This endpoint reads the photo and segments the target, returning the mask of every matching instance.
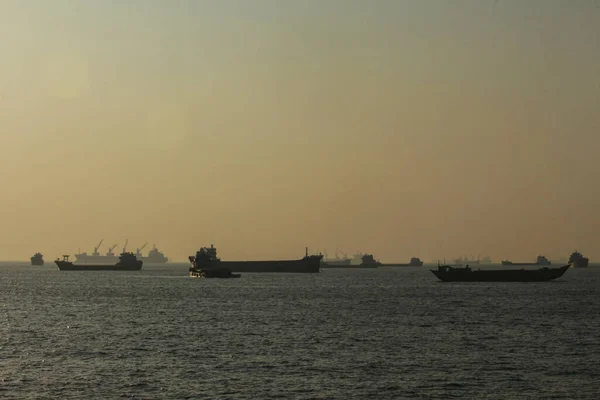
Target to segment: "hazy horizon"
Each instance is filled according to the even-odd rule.
[[[330,0],[324,1],[146,1],[110,2],[28,0],[0,2],[0,55],[0,181],[4,192],[0,200],[0,260],[26,260],[38,250],[49,260],[80,250],[89,252],[102,239],[121,248],[126,237],[132,250],[148,241],[146,251],[155,243],[169,258],[183,261],[201,246],[215,244],[223,260],[302,257],[306,246],[312,251],[368,252],[385,261],[403,261],[414,255],[426,261],[468,255],[488,255],[495,259],[534,260],[538,254],[561,259],[577,249],[593,261],[600,258],[600,212],[597,206],[600,142],[600,2],[591,0],[389,1]]]

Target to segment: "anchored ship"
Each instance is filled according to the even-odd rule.
[[[341,264],[332,264],[328,262],[322,262],[321,267],[324,268],[350,268],[354,269],[365,268],[376,268],[382,265],[379,261],[375,260],[373,254],[360,254],[360,264],[351,263],[351,259],[349,263]]]
[[[545,256],[541,255],[537,257],[536,262],[531,263],[527,262],[512,262],[508,260],[505,260],[501,261],[502,265],[519,265],[523,266],[530,265],[551,265],[551,261],[548,260]]]
[[[331,259],[327,257],[327,253],[325,250],[325,256],[322,260],[321,262],[323,267],[327,268],[328,267],[336,267],[334,266],[345,267],[350,266],[352,263],[352,259],[348,258],[347,255],[342,252],[342,257],[339,257],[339,251],[336,251],[336,257]]]
[[[30,258],[31,264],[32,265],[36,265],[40,266],[44,265],[43,255],[41,253],[37,252]]]
[[[430,270],[437,278],[445,282],[536,282],[553,280],[559,278],[569,269],[570,265],[566,265],[559,268],[552,268],[544,267],[534,270],[519,269],[515,270],[500,269],[496,270],[472,270],[468,265],[465,267],[455,267],[447,265],[438,265],[438,270]]]
[[[197,252],[195,256],[188,256],[194,270],[203,270],[217,268],[225,268],[233,272],[259,272],[264,273],[268,272],[293,273],[318,273],[320,270],[322,255],[308,255],[308,249],[306,249],[306,254],[302,259],[292,260],[256,261],[222,261],[217,256],[217,250],[211,243],[211,247],[203,247]]]
[[[143,264],[142,260],[138,260],[134,253],[128,252],[124,252],[119,255],[119,260],[115,265],[105,264],[75,264],[69,260],[69,255],[64,255],[62,260],[58,259],[54,261],[61,271],[124,271],[141,270]]]
[[[153,247],[149,252],[147,257],[143,257],[143,255],[141,258],[145,263],[150,264],[163,264],[168,262],[168,258],[164,255],[164,253],[159,251],[156,246],[157,245],[153,245]],[[145,245],[141,247],[143,248]]]
[[[103,238],[94,249],[94,251],[90,254],[85,252],[75,253],[75,262],[82,264],[116,264],[119,260],[119,256],[112,251],[118,246],[116,245],[110,246],[106,254],[100,254],[99,249],[103,242]],[[156,244],[149,252],[147,256],[143,256],[141,252],[147,244],[146,242],[145,244],[136,250],[135,255],[137,259],[149,264],[163,264],[168,262],[168,258],[161,252],[157,249]],[[127,253],[128,240],[127,238],[121,252],[122,253]]]
[[[573,267],[577,268],[588,267],[589,261],[590,260],[577,251],[574,251],[570,256],[568,261]]]

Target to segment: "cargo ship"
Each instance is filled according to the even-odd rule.
[[[349,268],[353,269],[368,268],[376,268],[382,265],[379,261],[375,260],[373,254],[364,254],[360,255],[361,264],[355,264],[351,262],[346,264],[332,264],[323,262],[321,265],[322,268]]]
[[[136,256],[147,264],[164,264],[168,262],[168,258],[164,254],[157,249],[156,245],[153,245],[153,248],[148,252],[148,256],[145,257],[141,255],[141,251],[145,246],[146,244],[136,251]]]
[[[338,253],[340,252],[336,251],[336,257],[331,259],[327,257],[327,253],[325,250],[325,257],[321,260],[322,266],[323,267],[327,268],[328,267],[347,267],[351,265],[353,260],[349,258],[345,255],[347,254],[342,253],[342,257],[339,257]]]
[[[103,238],[94,248],[94,251],[90,254],[83,252],[75,253],[75,262],[82,264],[116,264],[119,260],[119,256],[112,251],[118,246],[116,244],[108,248],[107,254],[100,254],[99,249],[103,242]],[[168,258],[161,252],[157,248],[155,244],[149,252],[147,256],[143,256],[141,252],[147,244],[146,242],[145,244],[136,250],[135,254],[138,260],[141,260],[147,264],[163,264],[168,262]],[[126,240],[121,253],[127,253],[128,238]]]
[[[44,261],[43,256],[41,253],[37,252],[30,258],[31,264],[32,265],[42,266],[44,265]]]
[[[295,260],[254,261],[222,261],[217,256],[217,250],[211,243],[211,247],[203,247],[197,252],[195,256],[188,256],[194,270],[205,270],[215,268],[225,268],[233,272],[248,272],[269,273],[273,272],[282,273],[318,273],[320,270],[322,255],[308,255],[308,249],[306,249],[306,254],[303,258]]]
[[[575,268],[581,268],[588,267],[589,262],[589,258],[585,257],[580,253],[577,250],[570,255],[569,260],[568,262]]]
[[[382,264],[382,266],[389,267],[402,267],[419,266],[423,266],[423,261],[419,260],[421,259],[417,257],[412,257],[409,263],[386,263]]]
[[[134,253],[126,252],[120,254],[118,262],[114,265],[106,264],[75,264],[69,260],[69,255],[64,255],[62,260],[58,259],[54,261],[61,271],[126,271],[141,270],[143,263],[143,261],[137,259]]]
[[[438,264],[437,270],[430,270],[439,280],[446,282],[537,282],[554,280],[561,277],[570,267],[570,264],[559,268],[550,268],[546,266],[535,270],[517,269],[509,270],[505,269],[487,270],[472,270],[468,265],[464,267],[460,267]]]
[[[536,262],[531,263],[527,262],[512,262],[508,260],[505,260],[501,261],[502,265],[514,265],[518,266],[537,265],[551,265],[551,261],[548,260],[545,256],[541,255],[537,257]]]

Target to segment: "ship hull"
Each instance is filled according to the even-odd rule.
[[[517,270],[466,270],[462,268],[444,270],[431,270],[432,273],[439,279],[445,282],[540,282],[553,280],[559,278],[569,269],[570,264],[559,268],[543,268],[535,270],[527,270],[523,269]]]
[[[31,261],[31,265],[34,266],[42,266],[44,265],[44,261],[43,260],[41,261]]]
[[[582,261],[578,262],[575,262],[573,265],[574,268],[584,268],[588,267],[589,263],[589,261]]]
[[[70,262],[59,261],[55,261],[56,264],[61,271],[126,271],[141,270],[143,262],[139,261],[134,264],[121,265],[97,264],[74,264]]]
[[[307,257],[307,258],[296,260],[266,261],[220,261],[212,265],[205,267],[212,268],[220,267],[229,269],[233,272],[256,273],[316,273],[320,272],[321,263],[319,257]]]

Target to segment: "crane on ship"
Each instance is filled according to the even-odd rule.
[[[128,245],[128,239],[126,239],[122,252],[122,253],[126,253],[127,243]]]
[[[100,247],[103,242],[103,239],[101,239],[101,240],[95,248],[94,246],[94,250],[93,255],[98,257],[99,253],[98,251]]]
[[[114,256],[113,250],[117,247],[117,244],[112,245],[114,246],[109,247],[109,249],[107,253],[107,256]]]
[[[148,242],[147,242],[143,244],[140,248],[136,249],[136,257],[140,257],[142,256],[141,251],[142,250],[147,246]]]

